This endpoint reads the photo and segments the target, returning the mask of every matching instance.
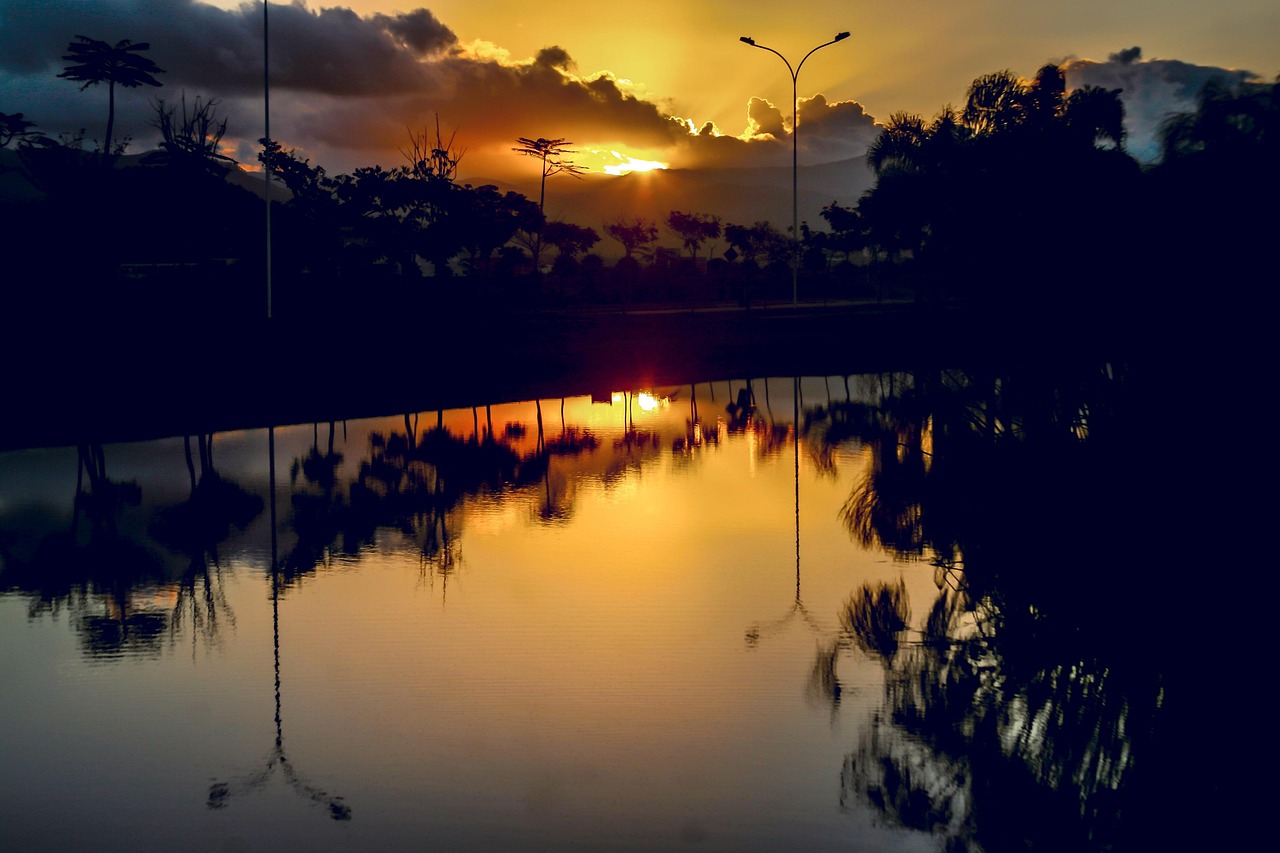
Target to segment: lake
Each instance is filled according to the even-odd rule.
[[[1172,623],[1168,543],[1184,520],[1167,482],[1185,466],[1153,432],[1151,414],[1124,365],[1099,362],[1063,372],[969,371],[733,379],[323,423],[0,453],[0,845],[9,850],[519,849],[524,850],[869,850],[1134,849],[1163,838],[1216,838],[1229,831],[1230,777],[1194,734],[1219,700],[1204,697],[1202,659]],[[1184,541],[1177,559],[1200,559]]]

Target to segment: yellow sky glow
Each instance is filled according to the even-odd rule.
[[[602,172],[610,175],[619,176],[635,172],[644,172],[668,168],[669,164],[661,161],[641,159],[633,156],[621,153],[615,150],[606,153],[594,152],[603,158],[612,158],[613,162],[605,162],[599,167]]]

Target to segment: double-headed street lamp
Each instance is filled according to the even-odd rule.
[[[849,36],[850,32],[840,32],[830,41],[819,45],[809,51],[794,69],[786,58],[780,53],[772,48],[757,43],[750,37],[740,37],[740,41],[750,46],[762,49],[773,53],[781,58],[786,65],[793,81],[793,120],[792,129],[793,151],[793,224],[794,256],[792,260],[793,278],[793,305],[798,304],[798,273],[801,260],[800,255],[800,236],[798,228],[798,191],[797,122],[798,102],[797,81],[799,72],[806,59],[819,49],[843,40]]]

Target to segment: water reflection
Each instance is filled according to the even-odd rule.
[[[189,438],[184,439],[191,492],[183,503],[142,511],[143,491],[135,480],[115,480],[109,476],[106,450],[101,444],[85,443],[76,448],[76,473],[70,516],[61,530],[56,509],[31,508],[37,517],[11,529],[13,544],[2,551],[5,585],[28,595],[30,615],[69,609],[86,652],[94,658],[111,659],[122,656],[155,656],[189,627],[192,641],[216,646],[224,623],[235,623],[224,593],[218,547],[235,529],[244,529],[261,511],[263,501],[222,476],[212,467],[213,435],[200,436],[200,472],[197,476]]]
[[[284,750],[280,653],[280,596],[285,577],[279,569],[278,544],[274,531],[277,516],[276,505],[276,477],[274,429],[270,429],[268,443],[272,530],[271,572],[269,577],[271,590],[273,651],[275,741],[261,767],[226,780],[214,782],[209,789],[207,803],[209,809],[225,809],[232,798],[239,799],[263,789],[279,771],[286,784],[295,794],[323,807],[332,820],[351,821],[352,811],[341,796],[332,795],[310,782],[297,772]],[[341,459],[333,450],[334,423],[329,423],[329,451],[322,456],[318,453],[318,433],[311,453],[294,465],[291,476],[295,477],[299,469],[306,469],[308,460],[312,463],[310,481],[327,481]]]
[[[276,431],[268,433],[269,481],[224,450],[245,437],[194,435],[162,444],[167,473],[148,481],[115,462],[125,451],[88,444],[65,453],[66,496],[57,508],[4,504],[0,540],[4,589],[20,591],[33,618],[67,609],[86,660],[155,659],[182,636],[210,650],[255,616],[227,592],[237,557],[269,580],[274,670],[274,744],[263,760],[207,783],[207,810],[220,811],[278,782],[340,822],[352,818],[346,801],[298,772],[292,758],[351,793],[369,783],[301,758],[298,716],[324,712],[294,701],[289,754],[283,737],[280,628],[282,603],[300,604],[375,556],[407,556],[451,598],[438,623],[414,628],[461,671],[434,671],[447,687],[433,694],[411,673],[351,640],[336,653],[394,673],[376,690],[439,706],[462,719],[486,710],[484,692],[501,695],[542,723],[567,711],[547,696],[560,690],[595,714],[597,743],[659,726],[599,684],[640,682],[646,693],[718,705],[681,746],[713,752],[720,727],[751,729],[740,744],[768,739],[756,716],[730,721],[709,688],[729,662],[766,672],[777,654],[796,676],[787,687],[832,738],[829,773],[815,775],[816,801],[845,808],[850,826],[870,809],[883,824],[936,835],[947,849],[1106,849],[1157,833],[1159,805],[1179,801],[1164,780],[1190,707],[1176,656],[1166,648],[1174,597],[1143,571],[1187,516],[1163,485],[1162,462],[1136,449],[1152,447],[1150,414],[1131,403],[1132,377],[1115,364],[1053,375],[957,371],[810,380],[766,378],[603,396],[600,403],[565,398],[401,415],[368,423],[331,422],[294,429],[275,482]],[[584,538],[562,585],[563,621],[538,625],[537,642],[511,644],[511,625],[537,622],[531,610],[500,611],[503,596],[526,596],[531,579],[508,565],[532,563],[573,535]],[[719,552],[704,552],[696,535],[711,504],[746,519]],[[563,676],[544,652],[570,636],[571,669],[592,671],[588,686]],[[692,589],[714,604],[667,635],[661,619],[682,609]],[[624,521],[598,527],[602,506],[628,500],[644,486],[657,496],[628,505]],[[494,531],[509,522],[532,531],[516,550],[495,552]],[[492,641],[467,629],[486,605],[503,614]],[[788,481],[758,507],[751,484],[767,472]],[[765,516],[781,526],[768,553],[749,526]],[[840,565],[874,551],[888,555],[879,567],[840,574]],[[701,629],[730,648],[699,659],[691,650]],[[637,622],[643,643],[671,653],[651,660],[623,642]],[[684,490],[702,476],[719,477],[729,456],[745,469],[706,488]],[[820,522],[834,528],[840,547],[802,535]],[[647,595],[662,605],[638,618],[627,607]],[[495,677],[469,655],[504,655]],[[647,520],[663,499],[678,502],[660,525]],[[807,717],[789,716],[777,728],[805,728]],[[509,585],[469,599],[468,586]],[[739,607],[718,623],[722,601]]]
[[[827,435],[855,435],[873,450],[869,474],[852,492],[841,513],[855,542],[885,549],[901,559],[933,559],[938,594],[922,625],[913,631],[904,587],[888,583],[863,585],[841,612],[842,629],[852,645],[885,666],[884,705],[847,759],[842,777],[842,802],[868,801],[895,825],[941,834],[948,850],[1107,849],[1166,832],[1150,812],[1172,792],[1169,782],[1140,771],[1163,760],[1159,751],[1173,749],[1164,712],[1170,676],[1185,664],[1152,643],[1160,634],[1162,592],[1133,570],[1149,563],[1148,548],[1168,536],[1182,515],[1147,456],[1150,424],[1125,409],[1124,372],[1106,364],[1083,375],[1052,377],[952,372],[912,377],[875,407],[847,405],[829,408]]]
[[[226,596],[219,547],[236,529],[243,530],[262,512],[263,502],[260,496],[250,493],[233,481],[219,474],[213,463],[214,434],[203,434],[196,437],[199,450],[199,473],[192,455],[191,436],[184,436],[185,459],[190,478],[190,496],[184,503],[157,508],[150,530],[155,540],[188,559],[181,574],[171,586],[174,597],[170,623],[170,636],[176,636],[189,626],[193,644],[198,639],[209,645],[218,644],[224,622],[234,628],[235,616]]]

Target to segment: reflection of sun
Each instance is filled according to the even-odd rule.
[[[643,411],[652,411],[659,407],[660,401],[652,393],[646,392],[640,392],[637,397],[638,404]]]
[[[635,405],[645,412],[653,411],[670,404],[670,398],[657,396],[653,393],[648,391],[637,391],[632,394]],[[625,404],[625,392],[612,392],[611,401],[616,404]]]

